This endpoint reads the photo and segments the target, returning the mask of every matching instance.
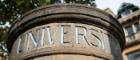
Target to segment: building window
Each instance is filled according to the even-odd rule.
[[[123,17],[128,15],[132,13],[132,10],[126,9],[125,11],[121,13],[122,18]]]
[[[128,60],[140,60],[140,51],[137,51],[135,52],[130,53],[126,56],[128,56]]]
[[[134,24],[136,28],[136,32],[139,31],[140,31],[140,26],[139,22],[137,22]]]
[[[132,26],[128,26],[127,25],[126,30],[129,36],[130,35],[134,34],[134,32]]]

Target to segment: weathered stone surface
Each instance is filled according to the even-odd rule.
[[[12,27],[9,32],[8,46],[10,53],[10,59],[13,60],[23,60],[25,59],[42,60],[46,59],[51,60],[121,60],[121,48],[122,50],[124,43],[125,45],[124,37],[124,33],[121,26],[118,22],[116,22],[118,21],[108,14],[96,8],[87,6],[77,5],[66,4],[64,5],[54,5],[42,7],[33,10],[29,12],[28,12],[19,19]]]

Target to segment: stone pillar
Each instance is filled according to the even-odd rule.
[[[10,55],[9,59],[12,60],[39,60],[121,60],[121,52],[124,46],[125,42],[124,34],[123,30],[121,26],[116,19],[115,19],[110,15],[99,9],[92,7],[80,5],[63,4],[65,5],[53,5],[41,7],[38,8],[30,11],[26,13],[19,19],[12,26],[9,32],[9,37],[7,42]]]

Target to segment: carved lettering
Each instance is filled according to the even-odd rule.
[[[62,25],[61,28],[61,44],[66,43],[70,43],[70,41],[73,41],[69,39],[70,33],[71,32],[70,27],[69,25]],[[64,38],[65,38],[65,39],[64,40]]]
[[[37,47],[37,40],[33,34],[34,33],[30,32],[28,34],[31,39],[32,43],[33,43],[34,47]]]
[[[40,46],[43,47],[44,46],[44,42],[45,32],[45,28],[41,29],[42,31],[41,30],[41,35],[40,38],[41,36],[40,41]]]
[[[102,43],[101,45],[101,40],[100,35],[97,30],[91,29],[90,32],[91,43],[90,44],[96,47],[101,47]]]
[[[52,38],[51,35],[50,29],[51,28],[47,27],[48,39],[50,45],[53,44]]]
[[[79,44],[83,41],[84,42],[86,46],[90,44],[88,43],[87,38],[87,32],[85,28],[81,27],[77,27],[75,28],[76,38],[76,44]],[[80,30],[82,31],[79,31]]]
[[[21,36],[20,38],[19,36],[18,41],[17,53],[21,53],[22,49],[21,44]]]
[[[20,36],[18,39],[18,42],[17,53],[20,53],[24,50],[22,49],[27,49],[27,51],[32,50],[35,48],[35,49],[38,48],[45,48],[43,47],[54,45],[60,44],[64,45],[63,44],[71,45],[75,46],[73,45],[79,45],[84,47],[93,46],[99,48],[104,48],[103,39],[104,39],[101,31],[100,30],[91,28],[87,26],[82,26],[78,25],[80,26],[74,25],[76,26],[66,25],[54,25],[50,26],[44,26],[40,28],[36,28],[32,30],[31,30],[25,34]],[[26,43],[28,45],[23,45]],[[28,41],[25,41],[26,40]]]

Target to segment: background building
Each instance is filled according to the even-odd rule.
[[[126,41],[126,45],[122,54],[123,54],[123,60],[140,60],[140,9],[136,6],[132,4],[128,3],[123,3],[120,7],[119,11],[118,9],[118,14],[116,15],[111,11],[112,10],[108,8],[103,11],[105,11],[110,14],[114,17],[118,19],[118,21],[122,24],[125,34]]]
[[[122,25],[124,29],[126,38],[126,43],[127,41],[126,46],[123,53],[124,60],[140,60],[140,11],[138,7],[133,5],[134,4],[127,3],[123,3],[121,6],[121,7],[118,12],[118,19],[119,21]]]

